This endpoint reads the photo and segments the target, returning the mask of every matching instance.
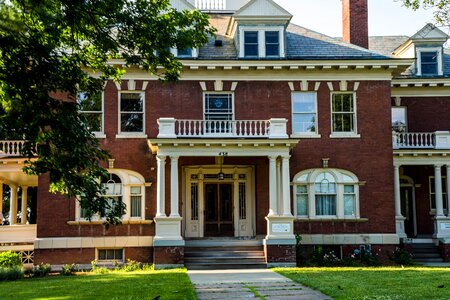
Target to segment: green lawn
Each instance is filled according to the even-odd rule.
[[[116,272],[104,274],[97,274],[87,273],[82,275],[72,276],[50,276],[42,278],[25,279],[9,282],[0,282],[0,299],[4,300],[7,299],[56,299],[60,300],[67,299],[137,299],[153,299],[158,296],[160,300],[169,299],[196,299],[194,290],[185,270],[176,270],[147,271],[131,272]]]
[[[385,300],[396,299],[450,299],[450,268],[433,268],[417,267],[411,268],[389,267],[382,268],[305,268],[283,269],[273,269],[277,272],[295,281],[320,291],[336,299],[381,299]]]

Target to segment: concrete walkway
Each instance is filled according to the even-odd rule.
[[[188,275],[195,288],[198,300],[221,299],[235,299],[250,298],[269,299],[273,300],[278,299],[306,299],[317,300],[332,299],[319,292],[301,285],[283,276],[268,269],[249,269],[247,270],[188,270]]]

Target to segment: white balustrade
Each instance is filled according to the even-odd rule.
[[[195,7],[200,10],[210,10],[208,11],[215,10],[225,10],[226,8],[226,0],[196,0],[195,3]]]
[[[0,141],[0,157],[4,157],[21,156],[21,152],[23,148],[25,141],[11,140],[9,141]]]
[[[427,132],[415,133],[412,132],[408,133],[397,133],[393,132],[393,148],[396,149],[434,149],[436,146],[436,133],[425,133]]]
[[[268,137],[269,133],[269,128],[270,122],[266,120],[191,120],[177,120],[175,126],[176,136],[179,137],[249,137],[251,138]]]

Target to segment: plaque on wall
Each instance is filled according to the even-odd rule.
[[[272,231],[275,233],[289,233],[291,229],[291,225],[288,223],[275,223],[277,224],[272,224]]]
[[[450,223],[441,223],[441,229],[444,230],[450,230]]]

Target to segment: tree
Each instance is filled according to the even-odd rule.
[[[401,0],[406,7],[416,10],[420,8],[431,9],[435,9],[434,16],[436,23],[440,25],[450,25],[450,0]]]
[[[207,42],[208,36],[214,33],[214,29],[210,27],[207,16],[198,11],[177,11],[169,7],[169,0],[0,0],[0,139],[23,139],[27,141],[22,154],[29,158],[37,157],[37,161],[31,162],[23,169],[29,174],[49,174],[51,192],[58,192],[69,197],[77,197],[89,216],[100,211],[108,210],[107,223],[119,223],[124,206],[109,206],[107,199],[101,197],[102,187],[98,179],[108,175],[101,165],[110,155],[100,148],[97,140],[84,123],[75,97],[81,90],[88,95],[94,95],[101,91],[107,79],[119,80],[125,70],[108,64],[109,59],[123,59],[125,67],[137,65],[164,80],[177,80],[182,67],[170,52],[170,48],[184,49],[198,47]]]

